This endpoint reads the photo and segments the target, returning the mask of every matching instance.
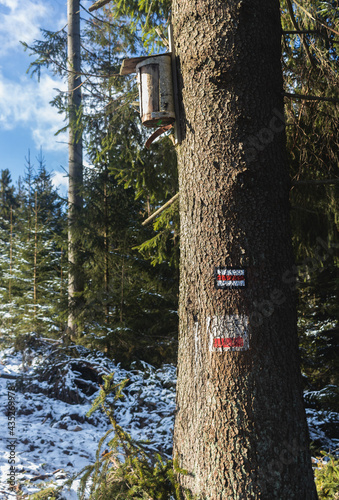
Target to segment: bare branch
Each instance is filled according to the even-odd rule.
[[[158,215],[164,210],[168,207],[175,201],[178,199],[179,195],[179,193],[178,193],[175,195],[167,202],[161,207],[157,210],[141,224],[144,226],[146,225],[150,222]]]
[[[88,8],[89,12],[95,11],[96,10],[104,6],[112,0],[97,0],[93,5]]]
[[[308,180],[292,181],[292,184],[293,186],[298,185],[334,185],[339,183],[339,179],[325,179],[323,180]]]
[[[13,380],[17,379],[17,375],[8,374],[2,373],[1,375],[0,373],[0,378],[8,379]]]
[[[300,94],[287,93],[285,92],[282,94],[286,97],[288,97],[294,99],[300,99],[312,101],[326,101],[335,103],[339,103],[339,99],[327,97],[313,96],[306,95]]]

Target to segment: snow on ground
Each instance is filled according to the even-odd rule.
[[[306,408],[306,413],[309,429],[310,439],[325,450],[338,455],[339,449],[339,414],[332,411],[318,410],[310,408]]]
[[[79,367],[91,365],[103,374],[115,373],[114,379],[117,383],[127,378],[129,382],[124,390],[125,398],[116,403],[116,421],[135,439],[152,441],[148,448],[159,451],[165,456],[170,456],[173,427],[173,417],[175,401],[175,368],[169,364],[158,370],[146,363],[142,364],[141,369],[133,368],[127,371],[101,355],[96,356],[80,347],[82,356],[75,361],[72,357],[59,363],[64,379],[59,387],[60,380],[51,379],[41,381],[51,367],[46,353],[32,359],[29,367],[23,365],[23,355],[10,349],[0,352],[0,427],[1,431],[0,452],[0,500],[16,499],[16,493],[10,491],[7,481],[11,465],[11,460],[15,460],[15,483],[20,485],[24,493],[32,493],[38,490],[36,484],[41,480],[53,480],[58,485],[90,463],[94,463],[99,440],[110,427],[106,417],[98,411],[89,418],[85,417],[99,389],[98,384],[82,378],[81,372],[72,369],[75,363]],[[49,397],[48,393],[58,393],[65,400],[74,398],[74,388],[80,403],[72,403]],[[63,492],[64,500],[76,500],[76,482],[70,491]],[[84,382],[88,382],[88,387],[95,385],[96,391],[89,396],[84,393]],[[14,376],[23,376],[20,390],[12,386],[15,381]],[[37,370],[41,370],[39,378],[33,376]],[[67,388],[69,392],[61,392],[61,386]],[[13,410],[15,405],[15,418],[8,410]]]
[[[159,370],[146,363],[132,364],[130,371],[123,369],[100,353],[95,353],[78,346],[56,348],[45,342],[39,348],[19,353],[10,348],[0,352],[0,500],[17,499],[16,492],[11,492],[7,481],[15,471],[15,484],[20,486],[24,498],[38,490],[37,485],[40,481],[52,481],[59,486],[88,464],[94,463],[99,441],[110,427],[106,416],[97,411],[88,418],[86,414],[98,393],[102,376],[114,372],[114,381],[118,383],[126,379],[130,380],[124,390],[124,398],[116,402],[116,420],[135,440],[149,440],[148,449],[158,451],[165,457],[170,457],[171,453],[175,397],[175,366],[165,365]],[[339,447],[339,413],[306,408],[311,438],[325,449],[333,451]],[[63,500],[76,500],[79,481],[74,481],[71,490],[63,489]]]

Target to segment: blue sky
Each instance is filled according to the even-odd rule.
[[[0,0],[0,170],[6,168],[10,170],[14,182],[19,176],[24,174],[25,158],[30,150],[31,162],[37,167],[36,158],[42,149],[48,170],[54,171],[54,182],[63,193],[67,187],[67,178],[63,169],[67,169],[67,134],[55,136],[55,132],[65,125],[63,118],[49,103],[56,94],[56,89],[66,89],[66,84],[44,70],[39,83],[36,77],[32,78],[25,72],[33,59],[24,51],[20,41],[24,41],[30,44],[36,39],[41,39],[40,28],[56,31],[66,25],[67,11],[67,0]],[[83,0],[83,4],[87,9],[95,0]]]

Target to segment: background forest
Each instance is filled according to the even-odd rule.
[[[86,164],[82,188],[83,206],[77,225],[77,245],[82,257],[83,291],[77,301],[78,335],[72,338],[67,326],[68,304],[67,280],[68,274],[67,203],[54,188],[42,153],[34,160],[27,154],[24,177],[14,186],[8,169],[0,172],[0,329],[3,343],[23,350],[34,336],[62,340],[67,345],[73,342],[94,351],[101,351],[127,368],[133,362],[145,361],[157,367],[176,362],[179,249],[180,228],[177,201],[150,224],[142,227],[142,222],[178,192],[175,147],[172,134],[164,135],[147,150],[143,145],[151,132],[142,128],[136,103],[138,92],[134,76],[120,77],[119,72],[123,58],[167,51],[167,30],[170,19],[170,1],[113,1],[91,14],[82,7],[82,103],[75,126],[82,131]],[[339,225],[338,187],[339,179],[338,149],[339,145],[338,52],[339,34],[338,1],[299,0],[282,0],[282,62],[285,85],[285,111],[288,157],[291,181],[290,199],[292,235],[297,267],[290,272],[297,275],[300,350],[307,408],[324,411],[324,430],[330,439],[339,439],[339,427],[326,417],[339,411],[338,285]],[[38,77],[42,71],[49,71],[67,78],[67,27],[56,33],[43,31],[42,40],[27,48],[33,56],[30,72]],[[67,117],[68,105],[66,93],[58,93],[52,104]],[[264,141],[258,133],[257,148],[264,147]],[[324,448],[325,442],[314,442],[314,449]]]

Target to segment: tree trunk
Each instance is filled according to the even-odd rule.
[[[13,208],[11,205],[10,210],[10,270],[9,268],[10,276],[8,288],[9,294],[8,292],[9,298],[9,303],[11,302],[12,296],[12,282],[13,262]]]
[[[177,406],[174,437],[174,455],[189,475],[180,475],[180,483],[200,499],[312,500],[317,498],[312,473],[299,367],[293,259],[289,226],[289,181],[286,161],[283,111],[279,5],[278,0],[246,0],[223,2],[219,0],[173,0],[174,40],[180,74],[182,144],[178,147],[181,227],[180,330],[178,365]]]
[[[81,303],[81,299],[80,295],[83,290],[83,278],[81,252],[79,243],[80,219],[83,202],[82,197],[83,173],[82,144],[82,133],[76,125],[81,110],[80,43],[80,4],[79,0],[68,0],[68,72],[69,112],[69,180],[68,203],[68,221],[69,225],[68,234],[69,286],[68,284],[69,302],[69,309],[68,326],[72,334],[78,334],[77,329],[77,316]]]
[[[109,256],[110,249],[109,240],[109,217],[108,210],[109,212],[108,193],[107,194],[108,186],[108,174],[107,165],[105,165],[104,195],[104,280],[105,302],[105,306],[104,310],[105,322],[108,326],[109,322],[110,309],[109,304],[109,283],[110,279]]]
[[[33,273],[33,294],[34,314],[34,324],[36,324],[37,310],[37,273],[38,239],[38,207],[37,190],[35,193],[35,197],[34,220],[34,250]]]

